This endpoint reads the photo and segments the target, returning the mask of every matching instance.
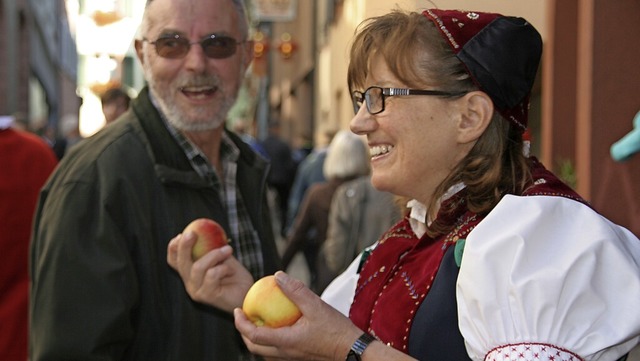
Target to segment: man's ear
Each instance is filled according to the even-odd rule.
[[[464,144],[477,140],[484,132],[493,118],[494,106],[492,101],[488,95],[481,91],[473,91],[468,93],[459,99],[461,115],[458,126],[458,139],[459,143]]]
[[[252,40],[248,40],[241,49],[244,51],[244,56],[243,60],[245,69],[247,69],[253,60],[254,58],[254,41]]]
[[[143,41],[135,38],[134,45],[137,57],[140,62],[141,65],[144,65],[143,46]]]

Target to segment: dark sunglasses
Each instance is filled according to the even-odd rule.
[[[244,43],[244,41],[237,41],[233,38],[229,36],[212,34],[196,42],[191,42],[177,34],[162,36],[153,42],[145,38],[141,39],[154,45],[158,55],[165,58],[174,59],[184,58],[189,51],[191,46],[197,44],[201,46],[204,53],[208,58],[217,59],[222,59],[227,58],[235,54],[238,45]]]

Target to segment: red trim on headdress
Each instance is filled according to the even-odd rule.
[[[453,49],[454,53],[457,54],[467,42],[477,34],[486,26],[497,18],[503,16],[496,13],[489,13],[453,10],[427,9],[422,13],[432,20]]]
[[[540,59],[542,44],[540,35],[525,19],[513,17],[507,17],[496,13],[450,10],[429,9],[424,11],[423,15],[432,21],[452,50],[465,67],[476,85],[490,96],[496,109],[506,119],[523,131],[528,127],[529,97]]]

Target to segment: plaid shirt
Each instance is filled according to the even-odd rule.
[[[256,280],[264,274],[264,265],[260,243],[258,235],[252,224],[236,181],[237,161],[240,155],[240,150],[224,131],[222,137],[220,153],[223,171],[223,178],[219,177],[210,162],[200,149],[188,139],[177,129],[170,124],[157,106],[156,106],[166,127],[184,151],[192,166],[199,175],[208,181],[218,192],[226,208],[231,234],[230,239],[232,247],[236,250],[235,255],[238,259],[249,271]],[[152,104],[156,104],[152,97]]]

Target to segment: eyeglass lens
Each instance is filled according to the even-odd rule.
[[[230,57],[235,53],[238,43],[236,40],[228,36],[224,36],[212,35],[196,43],[191,43],[185,38],[183,38],[178,35],[163,37],[157,39],[154,43],[159,56],[172,59],[182,58],[186,56],[192,44],[198,44],[202,47],[203,51],[207,57],[215,59],[221,59]]]
[[[375,114],[383,111],[384,107],[384,102],[382,89],[378,87],[372,87],[367,89],[364,94],[368,111],[372,114]]]
[[[364,99],[363,100],[363,95],[361,92],[357,91],[353,91],[352,94],[352,101],[354,109],[354,113],[357,114],[359,110],[362,106]]]
[[[367,111],[371,114],[376,114],[382,112],[384,108],[383,92],[382,88],[376,87],[370,87],[363,93],[359,91],[354,91],[352,94],[352,99],[354,108],[354,112],[357,114],[363,103],[366,103]]]

